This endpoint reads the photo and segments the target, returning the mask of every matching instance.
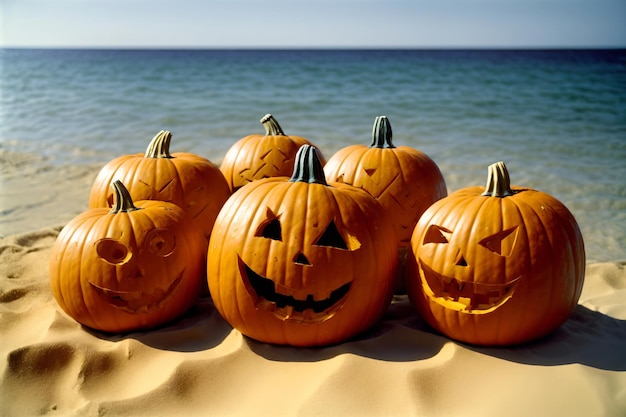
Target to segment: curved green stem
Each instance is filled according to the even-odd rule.
[[[289,181],[292,182],[296,182],[300,181],[310,183],[316,183],[324,185],[328,185],[325,176],[323,168],[317,148],[313,146],[305,144],[299,148],[296,154],[293,174],[292,175]]]
[[[114,190],[114,197],[113,204],[110,211],[111,214],[114,214],[122,212],[129,212],[137,210],[140,210],[140,208],[136,207],[128,190],[119,179],[111,183]]]
[[[386,116],[378,116],[375,120],[373,127],[372,134],[372,141],[369,147],[384,148],[395,148],[392,142],[392,131],[390,123]]]
[[[271,114],[266,114],[260,121],[265,128],[266,132],[266,136],[275,136],[280,135],[285,136],[285,135],[281,127],[276,120]]]
[[[500,161],[489,166],[488,169],[488,175],[487,184],[485,190],[482,194],[483,196],[500,197],[505,197],[513,195],[514,191],[511,189],[509,173],[504,163]]]
[[[169,149],[172,135],[171,132],[162,130],[156,134],[149,144],[145,154],[145,158],[172,158],[171,154]]]

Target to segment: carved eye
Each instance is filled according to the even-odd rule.
[[[146,240],[149,250],[154,254],[161,257],[166,257],[170,255],[174,250],[176,245],[176,240],[175,236],[171,231],[164,229],[154,229],[149,232],[146,237]]]
[[[355,250],[360,247],[360,243],[356,237],[348,234],[346,239],[342,236],[333,219],[328,225],[324,231],[315,242],[314,245],[328,247],[345,250]]]
[[[260,237],[268,238],[274,240],[282,241],[282,231],[279,216],[275,215],[268,207],[267,212],[267,219],[260,224],[255,233],[255,236]]]
[[[126,263],[131,258],[132,254],[125,245],[115,239],[107,238],[103,238],[96,242],[96,251],[100,258],[106,262],[115,265]]]
[[[378,168],[373,167],[371,168],[364,168],[364,170],[369,177],[373,176],[377,169]]]
[[[487,237],[478,242],[480,245],[501,256],[507,257],[511,255],[517,238],[518,230],[518,226],[502,231]]]
[[[435,225],[430,225],[424,237],[423,244],[436,243],[440,244],[443,243],[449,243],[451,231],[443,227]]]

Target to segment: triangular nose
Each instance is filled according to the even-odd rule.
[[[297,264],[304,265],[311,265],[309,261],[305,255],[300,251],[299,251],[297,255],[294,257],[293,262]]]
[[[467,263],[465,259],[460,250],[459,250],[456,257],[455,265],[460,266],[467,266]]]

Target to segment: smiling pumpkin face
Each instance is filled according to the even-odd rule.
[[[305,222],[299,223],[284,232],[281,220],[282,215],[277,215],[268,207],[264,216],[259,219],[258,226],[254,231],[254,239],[259,252],[264,245],[269,252],[284,252],[286,267],[292,269],[285,272],[276,269],[278,262],[272,265],[255,262],[256,257],[251,258],[244,253],[238,254],[238,267],[242,282],[258,310],[270,312],[281,320],[291,320],[303,323],[323,322],[331,318],[343,306],[352,285],[351,271],[334,270],[335,264],[345,264],[352,261],[353,253],[361,247],[357,237],[344,230],[340,232],[337,226],[337,219],[322,215],[312,220],[310,225]],[[317,271],[325,267],[334,273],[323,279],[316,278]],[[293,236],[302,236],[302,245],[297,245]],[[287,223],[289,215],[283,221]],[[254,267],[263,272],[257,272]]]
[[[585,260],[582,237],[573,217],[563,204],[545,193],[525,188],[510,186],[506,168],[502,163],[491,165],[487,191],[482,187],[470,187],[456,192],[432,205],[424,214],[416,226],[407,259],[407,283],[409,298],[418,311],[431,326],[454,339],[475,344],[488,345],[507,345],[525,342],[543,336],[561,325],[575,308],[582,288]]]
[[[318,160],[311,178],[304,179],[270,178],[244,186],[231,197],[220,213],[209,246],[207,273],[210,291],[217,309],[228,322],[247,336],[264,342],[302,346],[324,345],[341,341],[372,325],[382,314],[389,303],[397,260],[393,227],[385,218],[381,206],[367,193],[353,187],[326,183]],[[298,157],[305,161],[308,155],[315,160],[314,148],[306,146],[310,153],[299,152]],[[299,170],[301,164],[297,163],[294,172]]]
[[[50,274],[52,291],[62,309],[80,323],[91,328],[108,332],[122,332],[153,327],[173,319],[191,307],[199,295],[203,274],[205,238],[192,221],[180,208],[170,203],[153,201],[141,201],[135,206],[124,186],[116,182],[116,200],[112,209],[90,209],[75,218],[62,230],[53,247],[50,262]]]
[[[172,256],[176,250],[176,233],[172,230],[160,228],[151,230],[144,236],[137,232],[132,238],[135,242],[131,241],[129,234],[115,238],[108,237],[98,240],[90,253],[85,254],[85,262],[92,262],[101,271],[87,278],[87,282],[103,302],[114,308],[133,314],[148,313],[163,307],[165,303],[175,296],[182,282],[186,266],[181,256]],[[163,274],[158,273],[163,270],[168,271]],[[146,281],[154,281],[148,286]],[[163,276],[161,280],[154,278]]]

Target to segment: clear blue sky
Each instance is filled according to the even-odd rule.
[[[478,47],[626,47],[626,0],[263,0],[0,0],[0,46],[138,47]]]

